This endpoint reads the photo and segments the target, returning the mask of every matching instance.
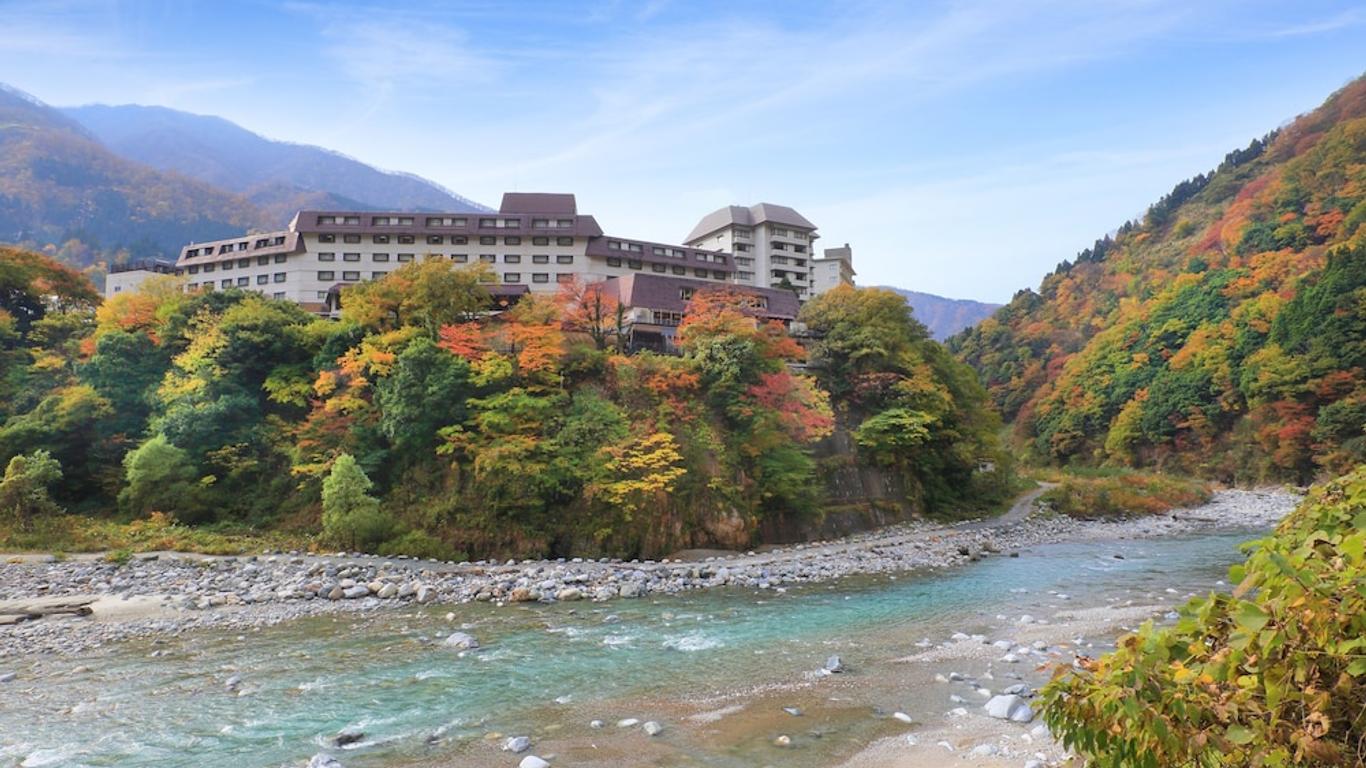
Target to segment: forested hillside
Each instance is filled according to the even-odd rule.
[[[834,430],[837,413],[858,447],[835,461],[898,475],[907,511],[947,513],[998,503],[1010,490],[1010,477],[995,440],[998,424],[970,370],[929,339],[900,298],[887,291],[842,289],[808,304],[803,319],[822,336],[810,347],[808,375],[789,365],[809,356],[779,325],[757,322],[747,296],[722,289],[694,296],[680,330],[683,356],[621,352],[611,296],[583,286],[556,298],[529,296],[495,319],[478,267],[458,268],[443,260],[414,263],[347,291],[341,322],[312,317],[294,304],[237,291],[185,294],[170,277],[101,304],[74,272],[36,254],[0,248],[0,466],[10,463],[1,491],[27,499],[49,488],[57,505],[131,521],[162,512],[186,523],[241,523],[303,531],[335,544],[411,554],[657,554],[688,546],[748,547],[764,524],[820,517],[824,472],[812,448]],[[51,514],[51,506],[29,504],[0,524],[28,526]]]
[[[1327,100],[1319,109],[1229,155],[1214,171],[1182,182],[1149,209],[1142,220],[1127,223],[1046,277],[1037,291],[1022,291],[995,315],[949,342],[958,355],[979,371],[993,399],[1033,453],[1049,461],[1157,466],[1241,481],[1300,479],[1341,472],[1366,459],[1366,98],[1366,80],[1357,80]]]
[[[270,223],[261,211],[241,197],[177,174],[160,172],[114,155],[73,120],[25,95],[0,87],[0,242],[50,244],[70,263],[89,264],[101,255],[109,256],[122,249],[136,256],[173,255],[187,242],[228,236]]]

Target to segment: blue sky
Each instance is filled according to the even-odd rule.
[[[1225,153],[1310,108],[1366,68],[1366,7],[1358,2],[1221,2],[1217,0],[878,2],[583,2],[358,3],[0,0],[0,79],[55,105],[140,103],[222,116],[272,138],[323,145],[381,167],[419,173],[473,199],[496,205],[502,191],[570,191],[611,233],[660,240],[680,240],[700,216],[720,206],[764,201],[791,205],[819,225],[824,245],[853,244],[860,282],[889,284],[957,297],[1002,301],[1155,200],[1177,181],[1215,166]]]

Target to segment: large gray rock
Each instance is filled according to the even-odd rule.
[[[504,744],[504,750],[516,753],[522,753],[529,749],[531,745],[531,740],[526,736],[515,736],[507,739]]]
[[[345,746],[363,740],[365,736],[364,732],[360,728],[353,726],[348,726],[342,730],[335,736],[334,741],[335,745],[339,747]]]
[[[463,650],[469,650],[478,649],[480,646],[476,638],[469,634],[464,632],[455,632],[446,638],[444,644],[451,647]]]
[[[1033,710],[1020,696],[1009,694],[993,696],[984,706],[986,713],[993,718],[1008,720],[1015,722],[1027,723],[1033,720],[1034,716]]]
[[[430,602],[436,598],[436,591],[431,587],[424,584],[417,587],[415,595],[416,602],[423,604]]]

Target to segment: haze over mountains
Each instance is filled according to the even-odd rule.
[[[889,289],[904,297],[913,310],[915,318],[926,326],[934,339],[941,341],[975,325],[989,316],[1002,305],[966,299],[955,299],[889,286],[881,286]]]
[[[271,141],[220,118],[194,115],[164,108],[139,106],[54,108],[21,91],[0,84],[0,241],[58,247],[61,257],[83,265],[120,256],[171,256],[186,242],[228,236],[253,228],[282,227],[298,209],[311,206],[368,209],[476,211],[487,209],[418,176],[383,171],[322,148]]]

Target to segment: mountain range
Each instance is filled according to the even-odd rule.
[[[230,236],[246,230],[282,227],[299,208],[479,211],[488,209],[418,176],[384,171],[323,148],[269,140],[221,118],[194,115],[164,108],[135,106],[54,108],[21,91],[0,84],[0,240],[52,249],[68,261],[83,264],[125,256],[173,256],[185,242]]]
[[[963,299],[952,299],[931,294],[888,286],[880,286],[895,292],[904,297],[912,309],[915,318],[925,325],[934,339],[942,341],[975,325],[998,309],[1002,305]]]

